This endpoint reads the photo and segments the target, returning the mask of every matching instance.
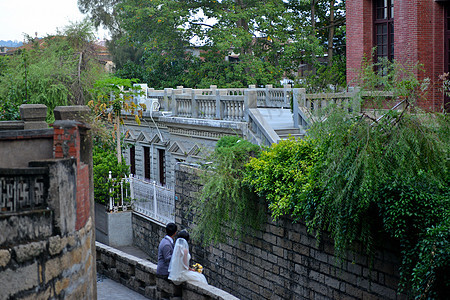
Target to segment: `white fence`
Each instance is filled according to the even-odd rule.
[[[109,180],[112,183],[110,191],[110,196],[108,206],[108,211],[115,212],[120,211],[125,211],[131,209],[136,212],[164,224],[175,221],[175,192],[173,188],[162,186],[153,181],[149,181],[149,180],[136,175],[130,175],[130,177],[122,179],[117,185],[116,181],[112,178],[110,171]]]
[[[159,185],[154,181],[151,182],[136,175],[130,175],[130,177],[126,179],[130,184],[130,188],[132,203],[132,207],[134,211],[164,224],[170,223],[175,221],[175,193],[174,189]]]

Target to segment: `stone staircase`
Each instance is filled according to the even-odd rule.
[[[258,110],[266,121],[266,122],[277,134],[281,139],[286,139],[290,136],[301,138],[305,135],[305,131],[300,128],[295,128],[294,125],[293,116],[292,112],[288,109],[274,108],[258,108]]]

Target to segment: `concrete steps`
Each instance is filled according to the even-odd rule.
[[[269,126],[276,132],[281,139],[286,139],[290,136],[293,136],[297,138],[302,138],[305,134],[298,128],[294,128],[293,116],[292,112],[288,109],[272,108],[258,108],[258,110],[266,121]]]

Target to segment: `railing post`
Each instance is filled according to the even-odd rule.
[[[218,120],[222,120],[223,118],[223,108],[221,104],[220,97],[220,90],[215,90],[215,94],[216,110],[216,117]]]
[[[257,97],[256,90],[252,89],[246,89],[244,92],[244,118],[246,122],[249,122],[249,109],[253,108],[257,108]]]
[[[286,84],[285,86],[284,84],[284,104],[288,105],[290,107],[289,99],[288,95],[288,91],[291,90],[291,86],[290,84]]]
[[[354,112],[359,113],[361,110],[361,105],[360,88],[358,87],[354,87],[352,94],[352,108]]]
[[[266,85],[265,88],[265,93],[264,102],[266,107],[269,107],[269,103],[271,102],[270,99],[271,101],[269,94],[270,96],[269,90],[273,88],[273,85]]]
[[[111,194],[112,196],[112,189],[110,186],[109,191],[109,211],[112,211],[113,209],[113,200]],[[112,177],[112,173],[110,170],[109,173],[108,181],[111,185]]]
[[[176,93],[172,92],[171,99],[172,111],[174,116],[177,116],[178,115],[178,111],[176,97]]]
[[[132,174],[129,175],[130,191],[130,197],[132,200],[135,199],[134,194],[134,183],[133,179]]]
[[[298,102],[300,95],[300,89],[298,88],[294,88],[293,91],[293,112],[294,124],[294,128],[298,128],[300,124],[299,123],[299,106]]]
[[[156,181],[153,181],[153,200],[154,206],[155,218],[156,218],[158,214],[157,201],[156,185]]]
[[[198,106],[196,98],[195,90],[191,90],[191,103],[192,101],[191,108],[191,116],[195,118],[199,117]]]

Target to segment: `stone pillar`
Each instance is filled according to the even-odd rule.
[[[23,104],[19,107],[21,118],[24,122],[24,130],[31,129],[44,129],[48,128],[48,124],[45,122],[47,115],[47,107],[42,104]]]
[[[76,230],[83,228],[90,218],[95,225],[94,189],[93,178],[93,161],[92,163],[93,149],[92,138],[90,132],[89,119],[90,109],[86,106],[60,106],[55,108],[54,112],[56,120],[53,125],[54,129],[54,158],[67,158],[71,157],[75,158],[77,165],[76,221]],[[93,230],[92,239],[90,240],[92,253],[95,253],[95,230]],[[93,269],[93,278],[96,278],[96,269],[94,264]],[[96,282],[94,282],[94,291],[96,294]]]
[[[257,108],[257,97],[256,90],[254,90],[246,89],[244,92],[244,118],[246,122],[249,122],[249,109],[253,108]]]

